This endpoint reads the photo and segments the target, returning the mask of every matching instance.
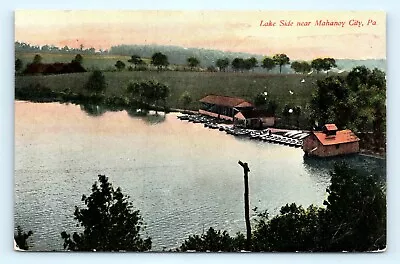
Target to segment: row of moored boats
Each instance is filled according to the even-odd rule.
[[[272,133],[270,129],[258,130],[234,127],[235,126],[224,124],[220,124],[221,120],[214,118],[206,116],[196,115],[182,115],[177,117],[178,119],[187,121],[195,123],[203,123],[205,127],[212,129],[217,129],[220,131],[224,131],[228,134],[240,137],[247,137],[251,139],[264,141],[267,142],[286,145],[296,147],[301,147],[303,143],[303,139],[309,134],[301,131],[295,131]]]

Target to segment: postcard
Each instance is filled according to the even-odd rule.
[[[94,10],[19,10],[15,12],[15,103],[14,248],[20,251],[190,252],[380,252],[386,250],[386,14],[381,11],[284,11],[250,10],[246,11]]]

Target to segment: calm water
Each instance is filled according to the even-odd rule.
[[[178,120],[175,113],[164,116],[133,117],[126,112],[103,112],[99,109],[54,103],[40,104],[15,101],[15,224],[34,232],[32,250],[61,250],[63,242],[59,232],[76,230],[73,214],[75,205],[83,206],[81,200],[82,194],[90,194],[91,186],[97,179],[97,174],[106,174],[115,187],[120,186],[141,213],[147,225],[146,233],[152,237],[154,251],[179,246],[189,234],[200,234],[210,226],[228,230],[232,235],[238,231],[245,233],[243,205],[243,180],[242,169],[237,163],[239,159],[249,163],[250,170],[249,179],[251,208],[257,206],[260,210],[267,209],[274,215],[283,204],[295,202],[306,207],[310,204],[322,205],[330,179],[329,173],[334,161],[304,161],[302,150],[248,139],[239,139],[219,131],[205,128],[201,125]],[[385,175],[385,161],[361,156],[344,158],[350,163]],[[102,113],[99,117],[94,113]]]

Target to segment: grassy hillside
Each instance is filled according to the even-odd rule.
[[[177,72],[173,71],[157,72],[153,71],[137,72],[104,72],[108,86],[106,95],[110,96],[115,95],[123,95],[129,81],[134,81],[155,80],[168,85],[171,90],[171,95],[168,99],[168,105],[172,107],[183,107],[179,99],[183,92],[187,91],[191,94],[193,101],[191,108],[197,109],[199,105],[197,101],[204,96],[208,94],[215,94],[242,97],[252,101],[257,93],[268,91],[268,97],[277,100],[280,110],[287,103],[304,107],[309,102],[312,93],[316,86],[317,79],[325,78],[326,74],[314,75],[280,74],[233,73],[231,72]],[[40,84],[48,87],[56,91],[61,91],[65,89],[69,89],[74,92],[81,92],[90,74],[91,73],[79,73],[58,75],[36,76],[17,76],[15,84],[17,88],[23,88],[33,84]],[[293,93],[293,95],[289,93],[290,89]]]
[[[92,54],[83,54],[83,65],[86,69],[91,70],[93,69],[108,70],[108,71],[116,69],[114,65],[119,60],[123,61],[127,66],[131,65],[128,61],[130,58],[130,56],[116,55]],[[35,55],[38,54],[42,56],[42,62],[44,63],[65,62],[63,63],[70,62],[75,58],[75,54],[51,53],[42,53],[20,52],[16,52],[15,58],[19,58],[23,61],[24,69],[27,64],[32,62]],[[150,61],[147,59],[143,59],[148,63]]]

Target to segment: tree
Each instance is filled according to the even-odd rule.
[[[311,68],[310,64],[305,61],[295,61],[291,63],[291,68],[297,73],[306,73],[310,71],[311,69]]]
[[[344,163],[337,163],[331,175],[331,184],[327,190],[329,195],[327,199],[324,203],[326,209],[323,216],[324,220],[321,227],[323,247],[326,251],[370,251],[386,248],[386,199],[384,183],[376,175],[372,175],[367,172],[361,173],[361,171],[351,168]]]
[[[24,250],[28,250],[29,248],[28,242],[28,238],[33,235],[33,233],[32,231],[28,231],[28,233],[25,233],[21,227],[22,226],[17,226],[17,232],[18,233],[14,234],[14,238],[15,242],[20,249]]]
[[[158,70],[161,70],[163,66],[164,67],[165,67],[169,65],[168,58],[166,55],[160,52],[157,52],[153,54],[151,58],[151,64],[157,67]]]
[[[42,62],[42,56],[38,54],[36,54],[33,59],[33,64],[38,64]]]
[[[193,71],[193,68],[198,66],[200,63],[200,61],[195,57],[189,57],[187,60],[188,65],[190,66]]]
[[[135,65],[135,69],[136,67],[136,66],[140,65],[144,65],[145,63],[141,58],[139,55],[132,55],[130,59],[127,61]]]
[[[236,70],[243,70],[245,67],[245,62],[243,58],[235,58],[232,62],[231,64],[233,69]]]
[[[258,108],[265,108],[267,105],[267,99],[264,93],[260,93],[256,95],[254,99],[254,106]]]
[[[82,64],[83,60],[83,58],[81,54],[77,54],[73,60],[72,61],[72,62],[76,62],[77,63]]]
[[[237,233],[236,237],[231,237],[226,230],[222,232],[220,230],[216,231],[214,228],[210,227],[208,231],[200,236],[198,235],[192,235],[188,237],[176,251],[186,251],[209,252],[236,252],[244,250],[245,246],[246,240],[243,234]]]
[[[295,106],[293,109],[293,114],[296,119],[296,126],[298,130],[300,127],[300,117],[302,110],[300,106]]]
[[[327,71],[327,75],[328,73],[328,71],[332,68],[337,67],[335,59],[331,58],[324,58],[322,61],[322,69],[326,71]]]
[[[185,91],[181,96],[181,98],[180,98],[182,102],[184,109],[187,109],[191,102],[192,102],[192,98],[189,92],[187,91]]]
[[[225,69],[229,66],[229,62],[230,63],[228,58],[222,58],[224,59],[219,59],[216,61],[216,65],[219,69],[221,71],[225,71]]]
[[[368,77],[371,73],[371,72],[367,67],[363,66],[358,66],[354,68],[347,74],[346,81],[349,86],[353,92],[354,90],[356,93],[359,89],[361,84],[367,84],[368,78]]]
[[[115,65],[116,68],[118,68],[116,69],[120,71],[124,69],[125,67],[125,63],[119,60],[118,60]]]
[[[244,63],[244,68],[248,70],[252,70],[253,68],[257,67],[257,59],[255,57],[251,57],[251,58],[245,60]]]
[[[108,179],[105,175],[98,175],[98,184],[96,181],[92,187],[92,193],[88,197],[83,194],[82,200],[87,208],[83,209],[75,208],[74,217],[84,229],[83,233],[74,232],[72,236],[64,231],[60,234],[64,242],[64,249],[75,251],[145,251],[151,250],[151,238],[142,238],[140,233],[144,230],[144,225],[139,210],[134,210],[132,203],[128,201],[129,196],[123,195],[120,188],[114,189]]]
[[[334,123],[340,128],[346,127],[350,120],[355,118],[356,111],[354,111],[353,107],[350,103],[350,92],[343,78],[338,76],[332,76],[322,80],[318,80],[317,83],[318,90],[312,95],[311,106],[312,112],[311,116],[314,120],[313,121],[317,120],[319,124]]]
[[[322,70],[329,71],[331,68],[336,67],[337,67],[335,59],[331,58],[318,58],[311,61],[311,67],[317,71],[317,73]]]
[[[276,63],[272,58],[268,57],[267,57],[263,59],[262,63],[262,67],[266,69],[268,70],[266,71],[269,71],[273,69],[276,65]]]
[[[290,63],[290,61],[289,57],[285,54],[277,54],[273,56],[273,60],[274,60],[276,65],[279,65],[280,73],[282,72],[282,66]]]
[[[100,93],[104,92],[107,86],[104,75],[101,71],[97,70],[93,71],[88,80],[85,86],[85,89],[93,93]]]
[[[18,59],[15,60],[15,72],[17,73],[23,68],[23,64],[22,60],[18,58]]]
[[[127,87],[127,92],[131,102],[135,102],[143,105],[143,107],[148,107],[161,101],[164,107],[166,106],[166,100],[170,93],[170,90],[168,86],[158,82],[152,81],[148,81],[144,82],[130,82]]]

